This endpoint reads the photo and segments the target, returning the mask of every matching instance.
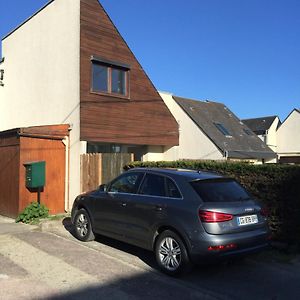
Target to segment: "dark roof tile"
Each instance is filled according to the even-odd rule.
[[[262,135],[266,133],[266,132],[271,126],[274,121],[277,117],[278,116],[270,116],[266,117],[256,118],[250,119],[246,119],[242,120],[243,123],[247,125],[250,129],[258,135]]]
[[[242,122],[238,119],[236,115],[227,108],[224,104],[215,102],[194,100],[173,96],[174,99],[178,104],[211,141],[223,152],[227,152],[228,156],[234,158],[275,158],[276,154],[269,148]],[[225,135],[215,124],[221,124],[228,131],[230,135]]]

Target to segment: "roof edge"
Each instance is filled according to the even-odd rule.
[[[172,97],[175,102],[182,110],[187,116],[199,129],[213,144],[220,152],[223,155],[223,157],[226,150],[225,148],[221,148],[206,132],[196,121],[192,116],[190,116],[185,108],[180,102],[180,101],[175,100],[178,98],[181,99],[186,100],[199,101],[197,100],[196,100],[185,98],[180,97],[172,95]]]
[[[32,15],[29,17],[19,25],[12,30],[1,39],[2,41],[4,40],[11,35],[26,23],[29,21],[39,13],[43,10],[49,5],[56,0],[51,0],[47,3]]]
[[[280,121],[280,119],[278,115],[273,115],[271,116],[266,116],[254,118],[241,119],[242,123],[244,121],[252,120],[256,120],[268,118],[274,118],[274,119],[278,118]]]
[[[280,125],[277,129],[277,130],[285,123],[295,110],[297,112],[300,114],[300,109],[294,108],[288,115],[284,120],[283,123],[282,121]]]

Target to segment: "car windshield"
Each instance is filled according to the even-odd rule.
[[[194,181],[190,183],[194,189],[198,194],[204,202],[232,202],[245,201],[250,199],[250,195],[239,183],[232,179],[227,179],[221,178],[223,179],[214,179]]]

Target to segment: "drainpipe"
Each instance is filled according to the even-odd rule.
[[[71,137],[67,136],[63,139],[63,143],[65,146],[65,160],[66,158],[65,167],[65,199],[64,204],[65,208],[65,212],[68,212],[69,210],[69,184],[70,184],[69,180],[70,172],[69,168],[70,162],[70,158],[69,154],[70,148],[70,138]]]

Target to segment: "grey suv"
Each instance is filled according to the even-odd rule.
[[[91,192],[78,196],[73,204],[72,217],[76,237],[82,241],[89,241],[94,239],[94,234],[100,234],[126,242],[155,252],[157,262],[160,269],[170,275],[177,275],[187,270],[192,263],[198,263],[223,257],[227,257],[245,254],[265,248],[268,244],[269,231],[265,212],[261,207],[242,186],[233,179],[207,172],[184,170],[145,168],[136,168],[128,171],[118,177],[109,184]]]

